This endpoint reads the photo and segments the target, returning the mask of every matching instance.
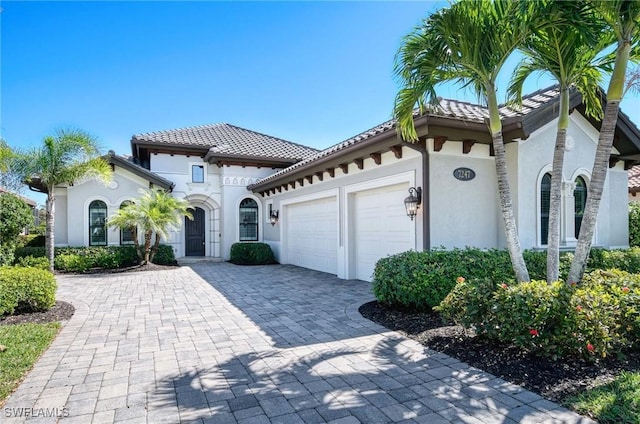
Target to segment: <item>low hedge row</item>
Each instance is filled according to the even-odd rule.
[[[453,288],[459,275],[472,280],[485,279],[498,283],[512,283],[515,279],[507,250],[482,250],[473,248],[448,250],[438,249],[421,252],[410,251],[380,259],[374,269],[373,290],[377,299],[383,303],[421,310],[427,310],[439,304]],[[640,273],[640,248],[632,248],[623,250],[592,249],[587,268],[588,270],[617,268],[632,273]],[[544,280],[546,276],[546,251],[525,251],[524,256],[532,280]],[[567,252],[562,252],[560,260],[560,274],[562,278],[567,275],[574,254]]]
[[[435,307],[444,319],[471,328],[475,328],[476,332],[492,339],[510,343],[539,355],[554,358],[580,356],[586,359],[592,359],[622,352],[626,349],[640,347],[640,275],[617,270],[594,271],[586,275],[580,285],[558,282],[551,284],[538,280],[516,284],[499,283],[488,279],[471,280],[460,277],[455,287],[439,306]]]
[[[235,243],[231,246],[230,253],[230,262],[239,265],[263,265],[276,263],[272,249],[267,243]]]
[[[43,311],[51,308],[55,303],[55,296],[57,285],[53,274],[48,271],[40,269],[27,267],[0,267],[0,316],[6,314],[11,314],[16,311],[23,312]]]
[[[106,246],[104,247],[65,247],[55,248],[54,261],[54,268],[61,271],[72,272],[85,272],[93,268],[114,269],[128,267],[139,263],[134,246]],[[45,247],[23,247],[15,250],[16,260],[15,264],[41,264],[38,259],[45,256]],[[172,247],[167,245],[160,245],[157,253],[154,258],[153,263],[164,265],[172,265],[176,263]]]

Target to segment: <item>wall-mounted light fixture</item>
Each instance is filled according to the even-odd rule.
[[[413,220],[416,215],[421,203],[422,197],[422,190],[420,186],[416,188],[412,187],[408,189],[409,195],[404,201],[405,208],[408,216]]]
[[[270,222],[273,227],[279,220],[279,211],[277,210],[272,210],[270,213]]]

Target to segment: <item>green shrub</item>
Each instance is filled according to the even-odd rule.
[[[231,246],[230,255],[230,262],[235,264],[244,265],[263,265],[276,263],[271,247],[265,243],[235,243]]]
[[[21,267],[31,267],[45,270],[49,270],[49,261],[44,257],[25,256],[27,257],[22,257],[18,258],[15,265]]]
[[[2,267],[0,270],[0,315],[11,314],[17,311],[42,311],[50,309],[55,303],[55,294],[57,287],[53,274],[48,271],[35,268],[9,267]]]
[[[30,256],[35,257],[46,257],[46,252],[44,247],[20,247],[15,250],[15,256],[16,260],[22,257]]]
[[[444,321],[451,322],[462,325],[466,328],[476,327],[477,331],[483,332],[487,329],[491,329],[496,324],[491,321],[491,310],[494,306],[493,295],[498,285],[489,279],[480,279],[473,281],[458,277],[458,282],[453,289],[438,306],[434,306],[434,310],[439,312]]]
[[[440,249],[422,252],[410,251],[387,257],[379,260],[374,271],[373,290],[378,300],[383,303],[422,310],[427,310],[439,304],[451,290],[455,284],[456,278],[460,276],[475,281],[486,279],[498,284],[504,282],[511,284],[515,279],[507,250],[483,250],[468,248],[447,251]],[[586,270],[617,268],[632,273],[640,273],[640,247],[621,250],[592,249]],[[532,280],[546,280],[546,251],[538,251],[528,250],[523,253]],[[568,273],[574,254],[570,252],[562,252],[560,256],[560,278],[564,279]]]
[[[177,263],[175,257],[174,252],[172,247],[168,245],[164,245],[160,244],[158,250],[152,261],[154,264],[163,265],[176,265]]]
[[[629,245],[632,247],[640,247],[640,202],[629,202]]]
[[[45,247],[45,237],[44,235],[32,234],[27,234],[29,235],[21,236],[23,245],[21,246],[24,247]]]
[[[618,353],[630,347],[638,346],[640,338],[640,276],[617,270],[597,271],[587,274],[580,285],[570,285],[560,282],[549,284],[544,281],[534,281],[516,284],[496,284],[486,280],[460,282],[436,309],[445,319],[475,330],[487,337],[509,343],[542,356],[557,358],[571,356],[580,356],[586,359],[592,359]]]
[[[387,257],[379,260],[374,270],[373,291],[378,300],[383,303],[421,310],[427,310],[439,304],[451,290],[454,286],[457,277],[462,276],[468,279],[486,278],[495,282],[512,281],[514,277],[508,252],[497,250],[482,251],[478,249],[467,248],[463,250],[459,249],[448,251],[440,249],[421,252],[410,251]]]

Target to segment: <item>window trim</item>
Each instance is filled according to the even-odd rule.
[[[542,243],[542,218],[541,214],[542,200],[541,191],[542,185],[542,181],[546,173],[551,174],[552,170],[551,163],[541,168],[538,174],[536,182],[536,191],[535,195],[536,200],[535,209],[536,222],[535,226],[536,230],[535,239],[537,247],[542,248],[546,247],[548,245]]]
[[[198,184],[204,184],[206,181],[206,174],[207,170],[205,164],[203,163],[195,163],[191,162],[190,165],[191,183]],[[202,169],[202,181],[195,181],[195,177],[194,170],[195,167],[198,167]]]
[[[123,246],[127,246],[134,245],[133,234],[131,234],[131,241],[124,241],[124,232],[125,230],[121,228],[119,232],[119,237],[120,245]],[[134,204],[133,200],[128,200],[128,199],[120,202],[119,210],[120,209],[122,209],[124,205],[133,204]]]
[[[589,186],[588,179],[584,175],[578,174],[574,179],[575,187],[573,191],[574,202],[573,206],[573,210],[574,228],[575,238],[578,239],[579,235],[579,229],[577,223],[578,216],[576,212],[577,199],[576,194],[578,190],[578,180],[580,179],[584,184],[584,193],[585,193],[583,209],[582,214],[580,217],[580,227],[581,227],[584,214],[584,208],[586,205],[589,190]]]
[[[234,211],[233,216],[234,216],[235,236],[235,242],[245,242],[249,243],[252,241],[240,241],[239,208],[242,201],[248,198],[252,199],[257,203],[258,207],[258,242],[263,240],[263,231],[264,225],[260,225],[261,218],[263,211],[264,206],[259,198],[252,194],[246,193],[238,197],[236,202]]]
[[[261,216],[259,202],[252,198],[248,197],[244,197],[240,202],[238,206],[237,214],[238,218],[238,240],[241,242],[256,242],[260,240],[260,236],[259,232],[260,226],[260,221],[259,217]],[[241,222],[240,215],[243,201],[244,202],[248,200],[253,201],[255,204],[255,234],[255,238],[247,239],[242,239],[242,237],[240,229],[243,224],[245,225],[254,224],[253,222]],[[244,208],[249,209],[254,209],[253,207],[249,207],[245,206]]]
[[[87,208],[88,218],[87,226],[88,232],[88,246],[108,246],[108,228],[106,223],[109,213],[107,202],[101,199],[95,199],[90,201]],[[104,221],[101,226],[96,225],[92,225],[92,206],[98,202],[104,204]],[[104,234],[104,243],[94,243],[92,239],[92,232],[102,227]]]

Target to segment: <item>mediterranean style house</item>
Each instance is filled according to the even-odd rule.
[[[370,280],[377,259],[402,251],[458,247],[501,248],[505,246],[490,135],[485,122],[488,114],[484,106],[444,99],[439,108],[414,118],[420,141],[414,144],[402,141],[397,134],[394,121],[388,121],[322,151],[224,123],[133,135],[131,142],[132,156],[126,157],[110,152],[108,158],[114,170],[114,180],[107,186],[90,180],[56,188],[56,243],[60,245],[116,245],[130,243],[131,234],[104,226],[106,218],[128,202],[136,200],[140,188],[161,188],[190,202],[194,209],[194,221],[189,220],[165,242],[173,247],[177,258],[193,256],[227,259],[233,242],[264,242],[270,244],[279,262],[327,272],[344,279]],[[520,237],[523,248],[545,248],[551,167],[556,134],[558,91],[554,86],[525,96],[522,108],[501,107],[511,187]],[[563,178],[561,238],[565,248],[574,247],[581,222],[601,122],[585,117],[579,93],[571,96],[571,122],[568,132]],[[614,248],[628,246],[628,171],[640,158],[640,131],[621,111],[594,242],[598,246]]]

